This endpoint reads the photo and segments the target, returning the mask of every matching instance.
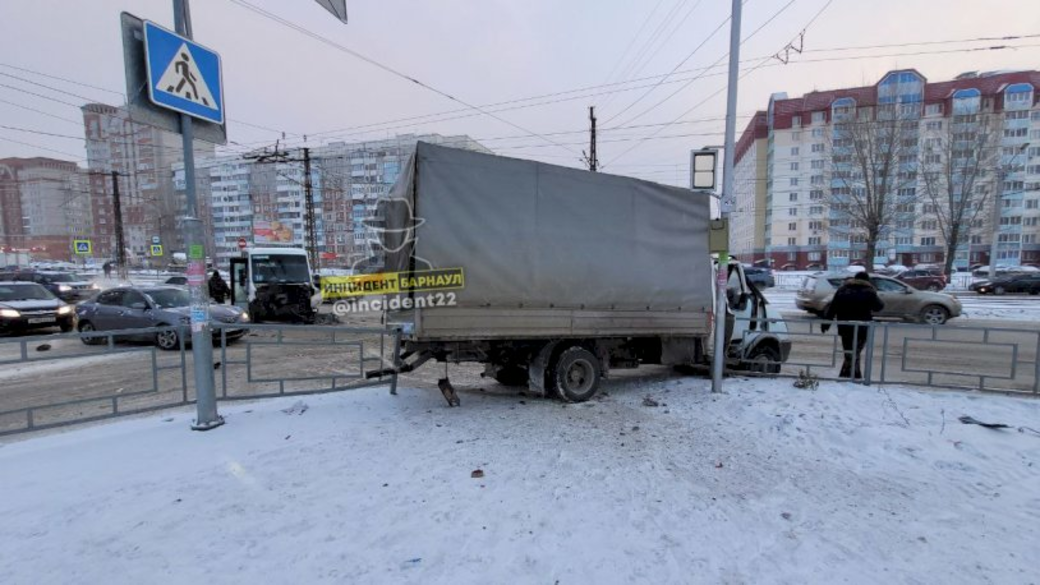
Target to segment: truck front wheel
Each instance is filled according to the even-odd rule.
[[[597,392],[601,375],[601,366],[597,357],[591,352],[581,346],[573,346],[562,351],[557,358],[550,376],[550,381],[558,396],[562,399],[569,402],[581,402],[589,400]]]

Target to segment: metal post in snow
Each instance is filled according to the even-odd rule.
[[[190,320],[194,377],[196,389],[197,418],[191,427],[195,430],[208,430],[222,425],[224,421],[217,411],[213,367],[212,333],[209,321],[209,301],[207,287],[203,223],[198,216],[193,144],[194,140],[192,117],[182,113],[180,118],[184,159],[184,171],[186,202],[183,223],[183,234],[188,260],[187,272],[191,302]],[[173,0],[176,33],[192,39],[189,0]]]
[[[723,177],[723,192],[720,201],[720,215],[725,221],[733,210],[735,201],[733,172],[735,160],[735,137],[737,92],[739,65],[740,31],[742,0],[732,0],[728,82],[725,133]],[[719,255],[718,273],[716,279],[716,293],[714,349],[712,368],[712,392],[722,392],[722,380],[727,348],[726,331],[727,302],[726,291],[729,257],[728,250],[723,250]]]

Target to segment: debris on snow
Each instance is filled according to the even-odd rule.
[[[302,415],[308,410],[309,406],[302,400],[298,400],[289,408],[282,410],[282,412],[288,415]]]
[[[657,407],[660,405],[658,401],[654,400],[649,394],[643,400],[642,405],[646,407]]]
[[[471,478],[483,478],[485,474],[483,470],[481,469],[476,469],[471,472]]]

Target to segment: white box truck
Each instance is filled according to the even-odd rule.
[[[484,363],[487,374],[508,385],[520,385],[570,401],[588,400],[611,369],[636,367],[642,364],[691,365],[710,363],[715,266],[709,250],[709,203],[707,195],[641,180],[421,143],[387,198],[380,202],[376,225],[392,286],[373,286],[389,306],[387,323],[402,328],[403,345],[397,372],[409,371],[429,360]],[[784,324],[736,263],[729,265],[728,357],[732,365],[776,373],[791,349]]]

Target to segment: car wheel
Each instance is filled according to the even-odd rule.
[[[176,330],[171,329],[156,333],[155,338],[155,345],[160,349],[166,351],[171,351],[179,348],[179,337]],[[164,327],[167,325],[159,325],[159,327]]]
[[[949,317],[949,313],[947,309],[939,305],[928,305],[921,311],[920,318],[921,322],[930,325],[940,325],[945,323]]]
[[[931,283],[927,286],[927,290],[933,292],[938,292],[942,290],[942,287],[936,283]]]
[[[79,325],[79,333],[93,333],[97,331],[94,325],[89,321],[82,321]],[[98,345],[104,342],[104,337],[80,337],[81,341],[86,345]]]
[[[1002,286],[998,286],[994,287],[993,292],[996,295],[1002,295],[1006,294],[1006,289]]]
[[[598,390],[599,380],[601,373],[599,360],[588,350],[579,346],[573,346],[562,351],[556,360],[550,379],[551,383],[557,394],[561,399],[570,402],[581,402],[589,400]]]
[[[770,374],[779,374],[781,369],[781,357],[778,351],[772,346],[760,344],[754,348],[744,363],[747,371]]]

